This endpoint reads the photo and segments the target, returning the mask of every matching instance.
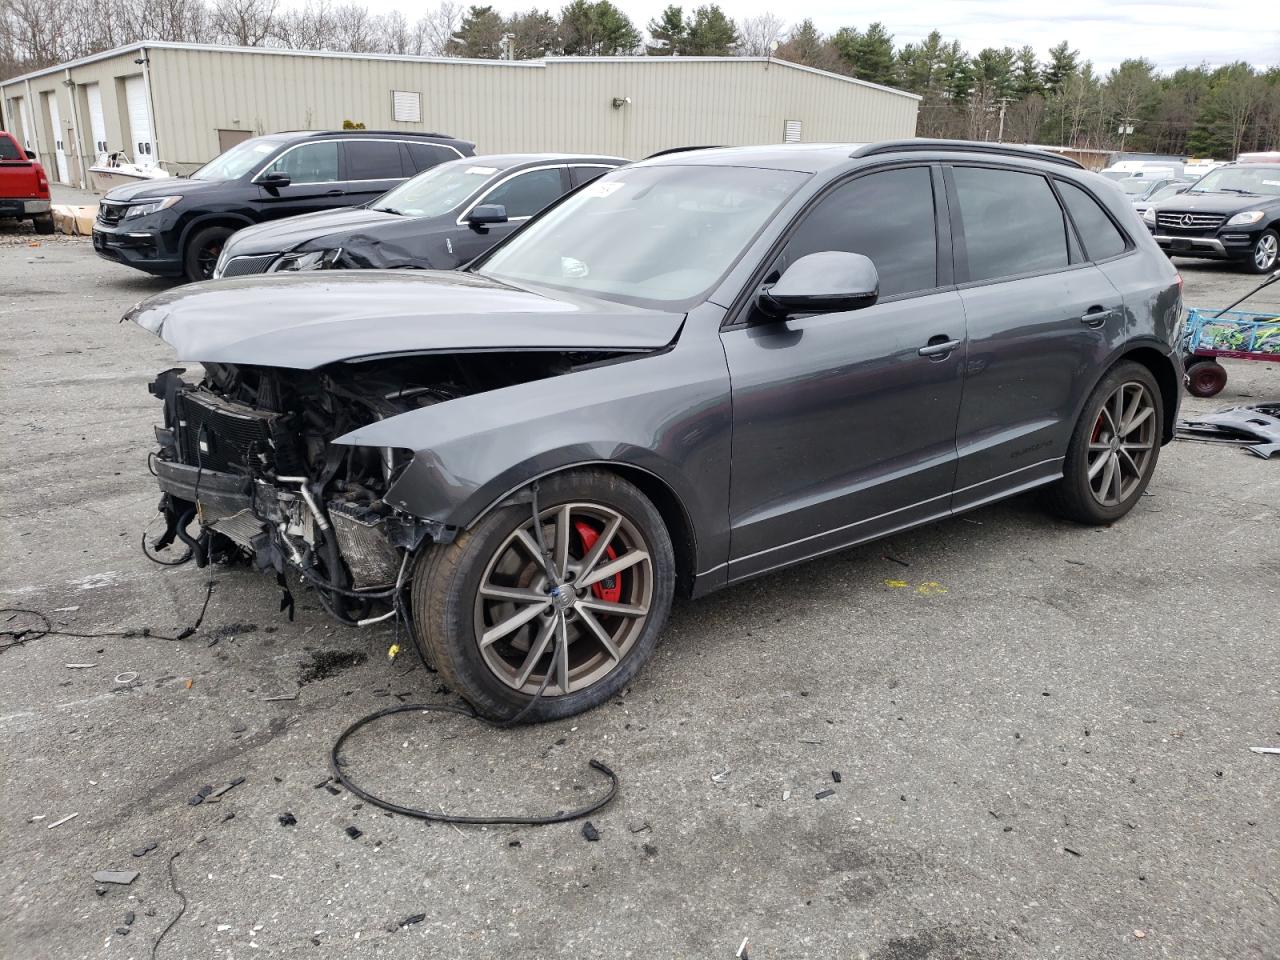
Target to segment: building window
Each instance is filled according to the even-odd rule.
[[[798,120],[786,120],[784,123],[784,143],[796,143],[801,142],[802,134],[802,122]]]
[[[397,122],[421,123],[421,95],[417,92],[392,90],[392,106],[393,120]]]

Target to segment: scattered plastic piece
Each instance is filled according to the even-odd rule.
[[[1251,747],[1250,750],[1258,754],[1280,755],[1280,747]]]
[[[99,883],[109,883],[123,885],[130,885],[139,875],[139,871],[135,870],[98,870],[93,875],[93,879]]]
[[[642,849],[645,854],[650,857],[655,857],[658,853],[658,849],[655,845],[646,842],[642,845]]]
[[[115,676],[114,681],[117,684],[127,684],[136,681],[138,677],[138,673],[135,671],[125,671]]]
[[[291,813],[287,812],[279,815],[278,820],[281,825],[287,827],[296,825],[297,821],[296,817]]]
[[[48,825],[47,829],[52,829],[61,825],[77,817],[78,817],[78,812],[69,815]]]
[[[135,922],[136,914],[132,911],[128,911],[124,916],[124,924],[127,926],[131,926]]]
[[[96,667],[97,663],[68,663],[63,666],[70,669],[86,669]]]
[[[583,824],[582,834],[587,841],[592,842],[600,841],[600,835],[598,831],[589,820]]]
[[[834,795],[835,791],[829,788],[818,792],[815,796],[815,800],[821,800]]]
[[[831,774],[833,782],[838,784],[842,782],[842,777],[841,772],[833,770]]]
[[[296,691],[290,695],[280,695],[267,697],[263,698],[263,702],[286,701],[296,700],[298,698],[300,691]]]
[[[1076,857],[1080,857],[1083,855],[1081,853],[1071,848],[1064,846],[1062,849],[1069,854]]]
[[[424,921],[426,917],[426,913],[420,913],[408,917],[401,921],[400,921],[399,925],[401,928],[417,924]]]
[[[354,826],[348,826],[345,830],[346,835],[352,839],[359,839],[362,835],[362,831]]]
[[[131,852],[134,857],[140,857],[144,856],[149,852],[156,849],[158,845],[158,843],[154,841],[149,841],[141,847],[135,849]]]
[[[726,769],[711,776],[711,780],[716,783],[722,783],[728,777],[730,770]]]
[[[791,795],[791,790],[784,790],[782,795],[782,799],[784,802],[789,800]]]
[[[127,926],[120,926],[115,929],[115,931],[118,935],[127,936],[130,932],[130,928]]]
[[[748,960],[746,952],[749,940],[745,936],[742,942],[735,954],[735,957],[739,960]]]
[[[1146,935],[1145,931],[1138,929],[1133,931],[1133,936],[1137,939],[1145,939]]]

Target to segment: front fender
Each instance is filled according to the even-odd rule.
[[[655,475],[675,493],[691,523],[697,545],[696,571],[703,572],[724,562],[727,557],[731,411],[727,365],[718,338],[680,340],[669,350],[439,403],[357,429],[335,441],[340,444],[410,449],[415,457],[386,493],[386,502],[411,514],[456,528],[466,528],[494,504],[533,479],[575,465],[593,463],[630,465]]]

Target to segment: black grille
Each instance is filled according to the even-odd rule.
[[[1198,233],[1215,230],[1226,220],[1225,216],[1216,214],[1200,214],[1188,212],[1162,211],[1157,214],[1157,223],[1160,228]]]
[[[127,205],[114,203],[107,201],[100,201],[97,216],[97,221],[107,225],[115,225],[120,221]]]
[[[267,269],[278,255],[274,253],[264,255],[235,257],[229,260],[224,266],[221,276],[225,278],[231,278],[265,273]]]
[[[295,452],[295,440],[284,416],[229,402],[209,393],[192,391],[179,395],[180,434],[183,462],[219,472],[248,469],[255,474],[269,467],[285,475],[298,473],[301,463]]]

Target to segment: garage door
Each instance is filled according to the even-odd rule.
[[[105,123],[100,86],[96,83],[86,84],[85,88],[89,109],[90,127],[93,144],[92,152],[95,159],[102,154],[107,152]]]
[[[21,123],[24,145],[26,149],[34,151],[35,145],[34,128],[33,128],[30,109],[26,98],[19,98],[17,102]]]
[[[132,157],[135,163],[142,167],[155,167],[153,136],[145,86],[142,76],[132,76],[125,79],[125,89],[131,136],[131,142],[126,152]]]
[[[56,94],[45,94],[50,124],[53,133],[57,180],[62,183],[70,183],[69,178],[66,153],[63,140],[65,133],[62,127]]]

